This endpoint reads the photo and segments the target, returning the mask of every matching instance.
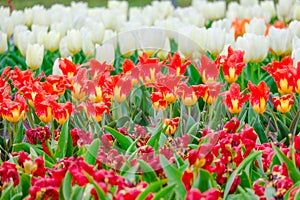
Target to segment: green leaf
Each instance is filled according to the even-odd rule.
[[[171,184],[166,187],[165,187],[158,192],[154,197],[153,200],[170,199],[165,197],[172,195],[175,191],[176,190],[174,190],[177,185],[178,184],[174,183],[172,184]]]
[[[97,156],[99,150],[100,144],[100,139],[98,138],[94,140],[93,141],[89,147],[87,149],[86,156],[85,154],[84,159],[86,162],[87,163],[91,165],[95,165]]]
[[[157,181],[149,185],[143,192],[138,195],[137,200],[142,200],[146,198],[149,194],[149,193],[154,192],[155,192],[160,189],[163,184],[167,183],[167,180],[161,180]]]
[[[253,191],[252,190],[250,194],[250,192],[243,189],[244,188],[239,185],[237,188],[240,192],[242,197],[242,198],[239,199],[255,200],[259,200],[259,198],[255,195]]]
[[[168,160],[162,155],[160,155],[160,163],[163,168],[164,171],[166,175],[168,180],[168,184],[172,184],[175,183],[177,184],[175,192],[176,192],[177,198],[178,199],[184,199],[186,195],[186,190],[184,185],[181,179],[182,177],[182,173],[177,169],[170,165]]]
[[[22,192],[16,194],[10,199],[13,200],[21,200],[23,195],[22,196]]]
[[[297,129],[297,127],[299,123],[298,124],[300,113],[300,111],[298,111],[296,116],[294,118],[291,125],[289,131],[290,129],[290,134],[291,132],[294,136]]]
[[[196,136],[198,132],[199,122],[195,122],[189,129],[187,132],[187,134],[192,136]],[[191,140],[193,140],[192,137]]]
[[[151,166],[146,162],[145,162],[142,160],[138,160],[139,165],[143,173],[143,177],[147,183],[151,183],[157,181],[157,176],[155,172]]]
[[[66,142],[70,136],[69,129],[69,120],[68,120],[63,124],[62,128],[58,142],[57,149],[55,153],[55,158],[58,159],[58,158],[61,159],[66,156],[68,146],[68,142]]]
[[[25,173],[22,173],[20,178],[20,182],[22,183],[20,183],[22,187],[22,191],[23,197],[24,198],[29,194],[29,190],[31,186],[30,179],[30,175]]]
[[[21,120],[20,120],[17,125],[17,132],[16,137],[14,143],[21,143],[23,139],[24,131],[23,121]]]
[[[228,195],[230,189],[233,183],[235,178],[240,171],[245,168],[248,164],[256,159],[261,153],[262,152],[258,151],[252,153],[241,162],[239,166],[235,169],[228,179],[224,192],[224,199],[226,199]]]
[[[87,172],[83,172],[92,185],[94,186],[98,196],[101,200],[106,200],[106,196],[103,191],[96,182],[93,178],[93,177],[90,176]]]
[[[116,140],[120,143],[122,149],[126,151],[129,147],[132,142],[133,141],[129,138],[125,136],[121,133],[110,127],[106,126],[104,126],[104,129],[114,136]]]
[[[284,200],[288,200],[289,195],[292,190],[296,187],[299,187],[300,185],[300,181],[299,181],[293,185],[286,193],[284,196]]]
[[[83,199],[83,193],[85,188],[84,187],[80,187],[77,185],[76,184],[73,188],[73,191],[71,195],[70,199]]]
[[[257,133],[261,143],[264,143],[268,142],[265,132],[265,128],[261,125],[261,122],[259,118],[259,114],[255,120],[255,123],[254,123],[253,127],[256,133]]]
[[[272,144],[273,148],[281,163],[286,163],[288,171],[290,177],[293,181],[295,183],[300,180],[300,173],[296,166],[295,165],[289,158],[284,155],[280,149]]]
[[[157,144],[158,142],[158,141],[162,132],[162,128],[163,124],[162,123],[162,119],[158,124],[156,128],[155,129],[153,134],[151,134],[151,136],[147,143],[147,145],[154,147],[156,142]]]
[[[131,166],[123,175],[124,178],[129,181],[133,183],[137,182],[136,181],[136,179],[137,171],[139,167],[138,163],[137,165]]]
[[[194,188],[198,188],[201,192],[204,192],[208,190],[214,186],[212,185],[216,185],[212,182],[214,181],[212,175],[213,174],[210,174],[207,170],[201,169],[197,172],[199,172],[197,178],[196,178],[194,183],[192,187]]]
[[[72,180],[72,176],[68,170],[63,180],[62,187],[63,196],[65,200],[71,199],[72,189],[72,183],[71,185]]]
[[[12,180],[6,188],[5,186],[5,188],[2,192],[1,196],[1,200],[10,200],[15,194],[16,193],[14,188],[13,187],[13,183]]]
[[[137,142],[141,139],[140,138],[139,136],[135,141],[131,143],[131,144],[126,151],[125,155],[129,155],[133,152],[135,151]]]
[[[246,170],[242,170],[242,174],[240,175],[241,183],[240,185],[244,188],[251,188],[251,184],[250,179],[248,175],[245,171]]]

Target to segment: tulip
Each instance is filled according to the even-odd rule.
[[[31,27],[33,22],[33,13],[32,8],[25,8],[24,11],[24,18],[25,24],[29,27]]]
[[[125,32],[118,34],[118,41],[120,49],[121,54],[125,56],[126,57],[128,57],[132,55],[136,49],[136,39],[134,35],[134,32],[130,31],[126,31],[128,32]]]
[[[209,28],[206,33],[205,50],[209,51],[213,56],[216,56],[223,50],[225,42],[226,36],[226,32],[223,30],[219,28]]]
[[[128,9],[129,6],[127,1],[122,1],[110,0],[112,1],[108,1],[108,9],[112,10],[115,9],[120,9],[118,10],[122,11],[122,13],[127,13]]]
[[[264,35],[266,29],[266,25],[263,19],[253,18],[250,22],[250,23],[245,25],[246,33],[252,33],[258,35]]]
[[[230,87],[229,91],[226,93],[226,97],[225,102],[227,106],[230,113],[234,114],[238,114],[241,110],[244,103],[244,102],[248,100],[249,96],[247,93],[247,95],[243,95],[240,91],[240,87],[237,83],[233,83]]]
[[[274,2],[275,1],[269,0],[263,0],[265,1],[261,1],[260,4],[260,5],[263,9],[264,10],[268,12],[268,14],[269,12],[271,17],[275,17],[276,15],[275,7]]]
[[[62,58],[67,57],[74,55],[69,51],[67,43],[67,38],[66,36],[62,38],[59,44],[59,50],[61,57],[64,57]]]
[[[90,57],[94,55],[95,46],[94,46],[93,42],[93,38],[92,31],[89,29],[85,27],[82,27],[80,30],[82,42],[82,50],[84,54],[86,57]]]
[[[89,28],[92,32],[93,42],[96,43],[101,44],[103,40],[104,36],[105,28],[103,24],[104,23],[98,22],[93,21],[95,20],[87,19],[85,22],[85,27]]]
[[[104,44],[100,46],[101,45],[96,44],[96,57],[95,55],[96,60],[97,60],[102,63],[105,62],[109,64],[113,64],[115,57],[115,51],[114,46],[110,43],[104,43]]]
[[[299,61],[300,63],[300,46],[299,48],[293,49],[292,53],[292,57],[294,62],[294,66],[296,67],[298,63]]]
[[[240,0],[240,5],[244,6],[245,7],[250,7],[256,5],[258,5],[258,0]]]
[[[288,54],[291,52],[292,44],[292,38],[291,31],[288,29],[282,29],[271,27],[269,31],[268,37],[269,41],[270,47],[274,52],[277,55],[281,55]]]
[[[159,50],[157,53],[157,55],[160,59],[165,60],[167,58],[168,54],[171,50],[170,42],[169,38],[166,38],[166,41],[165,41],[163,49]]]
[[[56,51],[59,47],[59,45],[61,37],[60,33],[56,31],[52,31],[52,30],[46,34],[44,40],[45,49],[50,50],[48,51],[52,52]]]
[[[82,48],[81,35],[79,30],[72,29],[67,32],[66,40],[67,44],[67,47],[70,53],[71,52],[73,54],[78,54],[76,53],[80,52],[81,48]]]
[[[201,10],[204,17],[207,21],[211,20],[211,21],[219,19],[224,18],[224,17],[226,13],[226,3],[227,2],[223,1],[215,2],[205,2]]]
[[[279,97],[277,96],[272,98],[273,103],[275,108],[280,112],[282,113],[286,113],[290,111],[291,107],[294,103],[294,96],[290,94],[288,94],[281,97]]]
[[[48,14],[48,12],[43,6],[37,5],[32,8],[33,20],[33,22],[32,23],[36,25],[46,26],[48,27],[50,23],[50,18]]]
[[[59,32],[61,36],[64,36],[67,32],[67,28],[68,28],[64,23],[60,22],[54,22],[56,23],[52,23],[51,26],[50,30],[54,31]]]
[[[286,22],[288,21],[292,18],[293,14],[293,9],[292,11],[293,5],[293,0],[279,0],[277,6],[276,4],[277,15],[280,21],[281,20]]]
[[[293,21],[289,23],[289,28],[291,32],[293,37],[295,37],[295,36],[299,38],[300,38],[300,22],[296,20]]]
[[[250,102],[253,108],[256,113],[261,114],[265,112],[267,103],[270,93],[270,89],[266,84],[265,82],[260,82],[257,86],[253,84],[249,81],[248,84],[248,89],[249,89],[251,93],[250,98]]]
[[[269,44],[267,38],[264,36],[259,36],[254,34],[248,33],[247,33],[242,36],[244,37],[238,37],[236,43],[237,50],[238,49],[242,50],[245,52],[244,59],[245,62],[260,62],[264,60],[267,56],[269,48]]]
[[[10,12],[9,7],[5,7],[1,6],[0,9],[0,18],[7,17],[11,16],[10,15]]]
[[[37,69],[42,65],[44,56],[44,47],[43,45],[35,44],[29,44],[26,51],[26,63],[32,70],[36,70]]]
[[[14,27],[14,23],[12,19],[9,17],[3,17],[0,21],[0,29],[1,31],[6,33],[8,38],[12,35]]]
[[[0,54],[5,53],[3,52],[7,51],[8,47],[7,42],[7,37],[6,33],[4,33],[0,31]]]
[[[111,43],[116,50],[117,44],[117,33],[115,31],[109,30],[105,30],[104,33],[103,42],[101,43]]]
[[[300,3],[298,2],[297,1],[294,5],[293,14],[293,19],[298,20],[300,20]]]
[[[34,34],[35,43],[44,44],[44,40],[47,35],[47,33],[48,27],[44,26],[34,25],[33,24],[31,29],[32,29],[33,36]]]

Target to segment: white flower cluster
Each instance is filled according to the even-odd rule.
[[[47,9],[39,5],[22,10],[15,10],[10,14],[8,7],[0,7],[0,54],[6,51],[8,40],[15,45],[26,59],[27,64],[36,67],[41,63],[43,59],[26,58],[33,55],[43,57],[45,49],[51,52],[59,50],[61,57],[73,56],[81,51],[88,57],[95,57],[100,61],[113,62],[116,48],[118,44],[122,55],[129,56],[136,50],[145,51],[149,54],[157,53],[160,57],[165,58],[170,50],[170,38],[177,42],[181,55],[197,57],[208,50],[213,56],[225,52],[228,45],[236,49],[241,49],[245,51],[245,61],[250,62],[262,61],[267,55],[269,49],[279,55],[285,55],[291,53],[295,60],[300,60],[300,4],[297,0],[279,0],[275,6],[274,1],[267,0],[258,2],[258,0],[240,0],[240,3],[230,2],[227,9],[225,1],[208,2],[204,0],[193,0],[191,6],[174,8],[170,1],[155,1],[144,7],[129,7],[127,1],[108,1],[108,7],[89,8],[87,3],[81,2],[72,2],[70,6],[56,4]],[[249,18],[250,22],[245,28],[245,35],[235,38],[234,30],[231,24],[236,18],[241,19]],[[271,27],[267,36],[264,34],[271,19],[276,16],[285,22],[293,20],[287,28],[280,29]],[[212,23],[210,28],[204,28],[208,23]]]

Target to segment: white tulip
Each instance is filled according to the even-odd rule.
[[[3,52],[7,51],[8,47],[7,42],[7,37],[6,33],[4,33],[0,31],[0,54],[5,53]]]
[[[94,45],[93,40],[93,36],[92,31],[88,28],[84,27],[83,26],[80,30],[82,42],[82,50],[84,54],[86,57],[90,57],[94,55],[95,46]]]
[[[16,40],[17,44],[16,42],[15,44],[18,48],[21,54],[21,55],[25,57],[26,55],[27,46],[30,44],[33,44],[35,42],[34,35],[31,31],[28,30],[20,32],[15,35]]]
[[[264,20],[260,18],[255,18],[251,19],[250,23],[245,25],[246,33],[252,33],[258,35],[264,35],[266,29],[266,25]]]
[[[67,41],[67,45],[69,52],[73,53],[71,54],[76,54],[81,51],[82,46],[81,39],[81,35],[79,30],[72,29],[68,31],[66,37]]]
[[[128,8],[129,6],[127,1],[119,1],[115,0],[111,0],[109,1],[108,2],[108,9],[113,10],[113,9],[117,9],[121,10],[123,14],[126,14],[128,10]]]
[[[118,42],[121,54],[127,57],[131,56],[137,48],[136,45],[136,39],[134,33],[131,31],[127,31],[118,34]]]
[[[226,11],[226,2],[224,1],[218,1],[216,2],[209,2],[205,3],[203,9],[202,8],[204,18],[207,20],[215,20],[219,19],[224,18]]]
[[[227,32],[229,32],[231,28],[231,21],[229,19],[225,18],[226,19],[222,19],[214,21],[213,22],[211,27],[214,28],[218,28],[223,29]]]
[[[104,37],[104,33],[105,29],[103,23],[99,22],[95,22],[95,21],[89,18],[85,20],[85,26],[89,28],[92,32],[93,40],[94,43],[98,43],[98,44],[102,43]]]
[[[300,2],[299,1],[294,4],[293,15],[293,19],[298,20],[300,20]]]
[[[111,30],[105,30],[104,33],[103,42],[101,43],[111,43],[114,47],[116,50],[117,42],[118,42],[117,39],[117,33]]]
[[[14,26],[21,25],[25,24],[24,18],[25,19],[23,11],[18,10],[14,10],[11,14],[11,19],[13,20]]]
[[[300,38],[299,38],[296,36],[294,36],[292,42],[292,48],[293,50],[299,48],[300,48]]]
[[[59,32],[61,36],[65,36],[67,32],[68,27],[63,23],[61,22],[58,22],[51,24],[51,28],[50,29],[54,31]]]
[[[115,55],[115,50],[114,46],[110,43],[103,43],[105,44],[101,45],[96,44],[96,57],[95,55],[96,60],[97,60],[102,63],[105,62],[109,64],[113,64],[114,63]]]
[[[52,30],[51,31],[47,33],[44,39],[44,41],[45,49],[51,51],[49,52],[53,52],[57,50],[58,50],[61,37],[60,33]]]
[[[48,27],[45,26],[35,25],[36,24],[32,25],[32,31],[34,35],[35,41],[35,43],[44,44],[44,40],[47,34]]]
[[[263,0],[265,1],[261,1],[260,4],[262,8],[263,9],[268,12],[271,16],[271,17],[275,17],[276,15],[275,5],[273,0]]]
[[[67,42],[67,38],[65,35],[61,40],[59,44],[59,49],[61,57],[63,58],[74,55],[69,51]]]
[[[11,16],[10,15],[10,11],[8,7],[6,7],[0,6],[0,18],[7,17]]]
[[[296,37],[300,38],[300,22],[296,20],[295,20],[291,22],[290,23],[288,28],[290,29],[290,30],[293,36],[298,36]]]
[[[277,15],[279,19],[286,22],[290,20],[292,18],[293,14],[293,0],[279,0],[277,5],[276,6],[277,11]]]
[[[236,48],[245,52],[244,57],[245,62],[260,62],[264,60],[267,56],[268,55],[269,45],[268,40],[265,36],[252,34],[253,33],[246,33],[242,36],[244,37],[238,37],[236,43]]]
[[[210,52],[213,56],[216,56],[223,50],[225,43],[226,36],[226,32],[223,30],[219,28],[209,28],[206,33],[205,50]]]
[[[163,60],[167,59],[168,55],[171,50],[170,43],[170,39],[168,38],[166,38],[166,41],[165,41],[163,49],[162,49],[157,52],[157,56],[161,59]]]
[[[47,26],[47,28],[50,24],[50,18],[47,11],[44,7],[40,6],[35,6],[32,8],[33,16],[33,24],[39,25],[42,26]]]
[[[171,16],[173,12],[174,9],[172,4],[171,1],[152,1],[152,7],[153,5],[154,9],[157,9],[160,14],[158,17],[161,19],[165,19]]]
[[[270,47],[274,52],[275,54],[279,55],[288,54],[291,52],[292,42],[292,35],[290,30],[288,29],[281,29],[273,27],[271,27],[269,31],[268,37],[269,41]]]
[[[10,18],[12,17],[3,17],[0,21],[0,29],[1,31],[6,33],[8,38],[12,35],[14,28],[14,23],[12,19]]]
[[[151,56],[157,51],[163,48],[166,39],[166,35],[165,30],[157,28],[151,27],[147,28],[142,28],[132,32],[133,33],[135,38],[136,38],[136,42],[137,48],[141,51],[145,52],[150,56]]]
[[[258,0],[240,0],[240,4],[245,7],[250,7],[256,5],[258,5]]]
[[[300,62],[300,48],[295,48],[297,49],[293,49],[292,54],[292,58],[294,62],[294,67],[297,67],[298,66],[298,62]]]
[[[33,23],[33,12],[32,8],[25,8],[24,11],[24,20],[25,24],[29,27],[31,27]]]
[[[28,66],[33,70],[35,70],[42,66],[44,55],[44,47],[43,45],[35,44],[29,44],[27,48],[26,55],[26,62],[27,66]]]

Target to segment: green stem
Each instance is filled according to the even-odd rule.
[[[241,76],[241,87],[243,91],[245,88],[245,82],[244,84],[245,80],[245,73],[243,69]]]
[[[172,118],[172,113],[173,115],[172,111],[173,107],[173,103],[171,103],[169,109],[170,114],[170,118]]]
[[[8,123],[8,127],[6,128],[8,128],[9,140],[9,147],[8,145],[9,152],[11,148],[13,143],[13,133],[11,129],[11,123]]]
[[[188,116],[191,116],[191,106],[188,106]]]
[[[285,124],[287,127],[286,120],[286,115],[284,114],[282,114],[284,126]]]
[[[256,63],[258,70],[258,83],[260,81],[261,69],[260,64],[258,63]]]

